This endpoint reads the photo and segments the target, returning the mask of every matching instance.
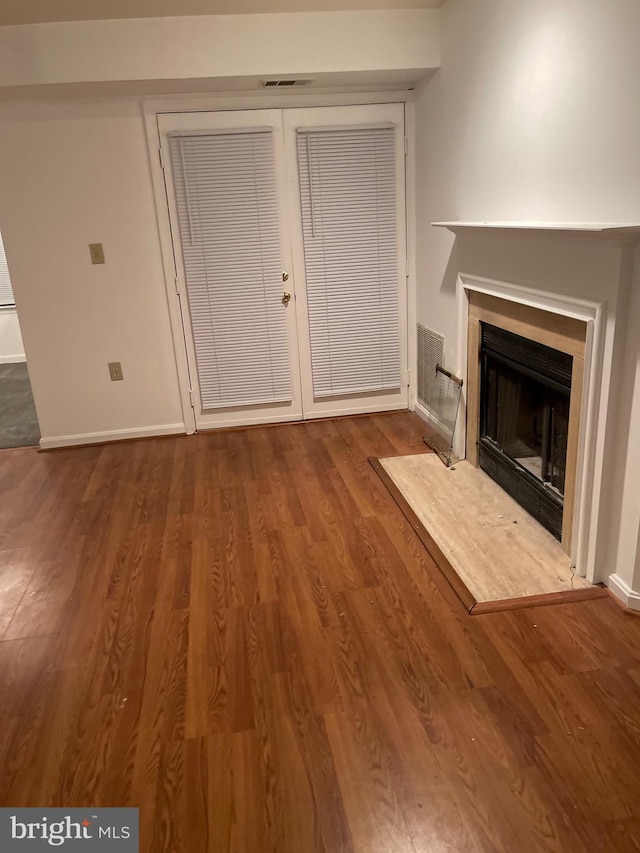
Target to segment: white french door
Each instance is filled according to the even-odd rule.
[[[251,112],[189,113],[158,116],[180,304],[196,425],[197,429],[300,419],[302,414],[296,319],[293,306],[283,298],[283,272],[290,267],[290,238],[281,211],[286,208],[286,183],[281,112],[277,109]]]
[[[298,236],[292,247],[297,299],[296,304],[300,342],[300,363],[304,416],[309,418],[399,409],[408,407],[406,308],[406,237],[404,183],[404,110],[401,104],[283,110],[293,231]]]
[[[404,408],[408,403],[407,375],[404,186],[404,122],[402,105],[170,114],[158,116],[178,291],[196,425],[199,429]]]

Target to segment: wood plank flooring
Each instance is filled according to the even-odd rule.
[[[0,805],[139,806],[143,851],[150,853],[257,853],[489,851],[640,851],[640,623],[607,599],[469,617],[366,460],[423,450],[420,422],[409,413],[143,441],[38,454],[29,449],[0,452]]]

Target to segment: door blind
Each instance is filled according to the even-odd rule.
[[[6,257],[1,235],[0,236],[0,307],[12,306],[15,304]]]
[[[286,313],[282,300],[282,264],[272,130],[260,129],[171,137],[170,145],[180,233],[202,409],[288,401],[292,398]]]
[[[400,385],[400,365],[395,131],[389,126],[300,130],[297,137],[304,250],[314,397],[397,389]]]

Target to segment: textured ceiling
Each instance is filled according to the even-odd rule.
[[[202,15],[294,12],[355,11],[389,9],[412,9],[433,8],[442,6],[446,0],[0,0],[0,26],[9,25],[65,21]]]

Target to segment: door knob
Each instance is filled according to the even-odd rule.
[[[291,295],[290,293],[285,291],[282,296],[282,301],[285,305],[289,303],[291,299]]]
[[[288,280],[289,276],[288,272],[284,271],[282,273],[282,281],[285,282]]]

